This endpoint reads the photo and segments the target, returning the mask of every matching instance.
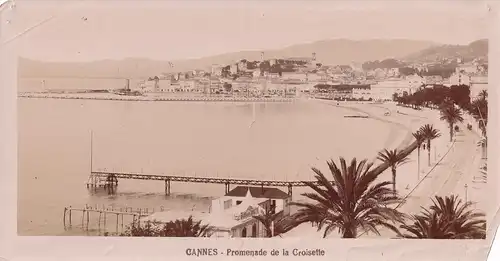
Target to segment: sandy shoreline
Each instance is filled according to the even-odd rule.
[[[425,108],[418,112],[410,108],[400,107],[393,104],[385,104],[381,106],[376,105],[372,106],[391,110],[391,117],[396,111],[397,115],[389,121],[394,119],[398,122],[392,122],[396,126],[408,129],[407,135],[399,145],[401,148],[408,145],[408,141],[413,140],[412,133],[424,124],[432,124],[441,132],[441,137],[432,141],[431,160],[429,165],[426,150],[421,149],[420,160],[420,173],[417,173],[417,149],[409,155],[410,162],[397,168],[397,182],[396,187],[401,196],[405,199],[405,203],[397,207],[402,212],[408,214],[415,214],[420,212],[422,206],[427,207],[432,203],[431,199],[435,196],[448,196],[452,193],[463,199],[467,198],[477,203],[476,207],[482,211],[486,208],[481,203],[483,198],[480,192],[485,185],[474,184],[474,177],[479,170],[480,162],[480,152],[475,144],[479,138],[476,133],[466,131],[465,122],[460,128],[465,131],[456,136],[458,143],[449,143],[448,128],[444,121],[439,120],[439,111]],[[282,236],[286,238],[301,237],[322,238],[324,232],[318,232],[317,228],[308,223],[300,226]],[[381,236],[387,238],[394,237],[394,232],[382,229]],[[378,178],[390,181],[391,175],[390,171],[386,170]],[[360,237],[380,237],[373,234],[362,233]],[[328,237],[335,238],[340,236],[334,233]],[[469,184],[469,190],[464,189],[464,184]]]

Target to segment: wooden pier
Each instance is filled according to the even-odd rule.
[[[72,228],[74,223],[75,225],[81,222],[81,228],[88,231],[91,218],[92,215],[98,215],[97,226],[98,231],[107,231],[107,229],[111,224],[115,225],[116,234],[124,231],[124,224],[130,222],[124,222],[124,217],[132,218],[132,224],[140,224],[140,218],[145,217],[155,212],[155,209],[134,209],[130,207],[122,208],[118,208],[99,206],[91,206],[87,205],[82,208],[64,207],[63,224],[65,229]],[[77,213],[77,217],[73,216]]]
[[[87,187],[113,187],[118,185],[118,179],[152,180],[161,181],[165,181],[165,195],[171,195],[171,182],[181,182],[215,184],[225,184],[225,193],[230,192],[230,185],[237,185],[256,186],[287,187],[288,189],[288,194],[292,196],[292,191],[293,187],[303,187],[307,186],[307,183],[317,183],[317,181],[291,181],[269,180],[240,179],[232,178],[206,177],[187,176],[169,175],[147,174],[116,172],[92,171],[87,184]]]

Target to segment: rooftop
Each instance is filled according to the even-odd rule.
[[[248,191],[249,191],[251,196],[255,198],[281,199],[285,199],[290,197],[288,194],[281,190],[277,188],[265,187],[259,187],[241,186],[237,186],[237,187],[227,193],[225,196],[240,197],[244,197],[246,196]]]

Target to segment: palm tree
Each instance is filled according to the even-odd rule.
[[[448,107],[443,107],[441,110],[441,115],[440,119],[445,121],[449,124],[450,134],[450,142],[454,141],[453,140],[453,134],[454,130],[453,128],[455,124],[459,122],[463,122],[462,111],[454,106],[446,106]]]
[[[431,141],[441,136],[440,132],[431,125],[429,124],[425,124],[427,125],[422,126],[419,131],[427,142],[428,158],[428,166],[430,166],[431,150]]]
[[[408,225],[404,224],[399,227],[404,230],[410,233],[404,234],[399,235],[404,238],[433,239],[448,239],[452,238],[453,234],[450,230],[450,224],[445,223],[440,219],[436,213],[433,213],[427,209],[423,209],[421,215],[414,215],[410,217],[414,224]]]
[[[174,221],[170,221],[166,223],[157,221],[147,221],[144,225],[140,225],[134,224],[125,231],[121,236],[142,237],[206,237],[211,235],[213,228],[207,224],[202,226],[202,220],[195,222],[191,215],[188,219],[178,219]]]
[[[269,204],[269,207],[266,207],[265,211],[263,214],[254,216],[252,217],[262,223],[266,231],[266,236],[271,238],[274,234],[275,236],[273,229],[273,222],[276,222],[280,216],[282,216],[283,212],[281,211],[277,213],[275,211],[275,205],[273,205]]]
[[[484,213],[476,212],[474,210],[470,209],[474,203],[470,201],[462,202],[455,194],[444,198],[436,196],[430,209],[442,217],[442,219],[452,224],[452,228],[454,233],[454,238],[468,239],[477,238],[485,238],[485,227],[486,221],[482,218],[486,217]]]
[[[421,214],[412,216],[413,225],[401,225],[400,227],[411,233],[403,235],[403,237],[414,238],[429,238],[452,239],[484,239],[486,235],[486,222],[483,218],[485,213],[476,212],[470,208],[473,203],[469,201],[464,203],[456,196],[452,195],[444,198],[439,196],[436,196],[432,206],[428,209],[424,208]]]
[[[488,95],[488,94],[487,90],[481,90],[478,95],[478,99],[487,99]]]
[[[341,233],[342,238],[356,238],[360,229],[373,232],[379,235],[378,227],[385,227],[399,234],[398,230],[394,223],[403,221],[403,214],[390,205],[402,202],[398,196],[393,194],[388,186],[390,182],[374,183],[379,174],[369,171],[373,163],[367,163],[366,159],[359,162],[354,158],[348,167],[344,158],[340,158],[340,166],[338,167],[333,160],[327,161],[333,180],[328,180],[318,168],[311,168],[315,173],[316,182],[305,182],[312,189],[316,192],[301,194],[314,202],[306,203],[293,202],[289,204],[300,207],[294,218],[298,223],[313,222],[318,223],[318,231],[325,227],[323,238],[336,229]]]
[[[377,159],[383,162],[388,163],[391,168],[392,174],[392,179],[393,193],[396,194],[396,171],[398,166],[402,165],[410,160],[406,157],[402,157],[401,153],[396,149],[392,150],[390,150],[384,149],[384,150],[378,153],[378,155]]]
[[[418,166],[417,167],[418,174],[417,176],[419,180],[420,170],[420,149],[422,144],[425,140],[425,138],[422,132],[422,131],[419,130],[413,133],[412,134],[416,140],[417,144],[417,151],[418,155],[417,158],[417,162]]]
[[[486,136],[486,128],[488,120],[488,103],[487,99],[482,96],[484,98],[480,98],[476,99],[471,103],[470,108],[470,112],[472,115],[477,121],[482,132],[483,136]]]
[[[291,230],[300,224],[295,217],[295,215],[283,215],[283,211],[275,213],[266,208],[266,212],[260,215],[254,216],[252,217],[262,223],[266,231],[266,237],[280,236],[280,235],[285,233]]]
[[[212,229],[208,224],[202,225],[202,220],[195,222],[191,216],[187,219],[179,219],[166,223],[164,230],[165,236],[170,237],[206,237],[211,235]]]

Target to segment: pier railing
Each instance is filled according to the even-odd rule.
[[[261,186],[282,187],[288,187],[288,192],[291,196],[293,187],[303,187],[308,186],[307,183],[317,183],[317,181],[293,181],[271,180],[243,179],[232,178],[210,177],[183,176],[175,175],[142,174],[136,173],[116,172],[98,171],[92,171],[88,181],[100,181],[100,183],[87,183],[87,186],[100,186],[104,187],[109,186],[114,186],[118,184],[118,179],[152,180],[163,181],[165,182],[165,191],[168,196],[170,193],[170,182],[182,182],[214,184],[224,184],[226,188],[226,193],[228,193],[231,185]]]
[[[87,205],[84,207],[77,208],[70,206],[64,208],[63,221],[64,228],[67,229],[74,227],[79,227],[84,230],[89,231],[89,227],[93,230],[109,232],[108,228],[115,226],[115,232],[117,233],[124,232],[125,224],[140,224],[140,219],[159,211],[164,211],[164,207],[156,208],[144,208],[122,207],[118,207],[99,205]],[[125,218],[128,221],[124,221]]]

